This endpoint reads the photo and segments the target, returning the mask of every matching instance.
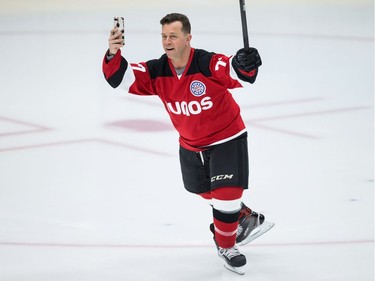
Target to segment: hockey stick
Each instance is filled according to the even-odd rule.
[[[241,19],[242,29],[243,41],[244,45],[244,49],[247,50],[249,49],[249,39],[247,26],[246,9],[245,0],[239,0],[240,8]]]

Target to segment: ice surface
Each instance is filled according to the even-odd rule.
[[[167,13],[175,11],[185,13],[191,18],[194,47],[230,54],[235,53],[242,43],[238,3],[225,0],[175,1],[107,1],[95,4],[90,1],[0,1],[0,3],[0,200],[0,281],[124,281],[209,281],[213,280],[292,281],[372,281],[374,276],[374,120],[373,116],[374,74],[374,34],[373,3],[369,1],[247,1],[250,43],[260,51],[263,61],[256,84],[232,93],[240,104],[249,132],[251,189],[245,192],[244,202],[277,224],[272,230],[241,250],[248,258],[245,277],[226,271],[217,256],[208,227],[211,220],[211,209],[202,200],[186,192],[182,185],[178,157],[178,139],[159,100],[155,98],[135,97],[109,87],[103,78],[101,65],[113,16],[125,16],[126,44],[123,52],[130,61],[137,62],[159,57],[162,53],[159,20]]]

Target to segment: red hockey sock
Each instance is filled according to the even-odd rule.
[[[203,198],[207,200],[211,200],[212,199],[212,195],[211,191],[208,191],[208,192],[197,194],[199,195]]]
[[[215,239],[218,245],[223,248],[230,248],[235,245],[238,222],[241,206],[241,199],[243,191],[243,188],[239,187],[219,187],[221,188],[214,189],[211,193],[213,201],[213,214],[215,230]]]

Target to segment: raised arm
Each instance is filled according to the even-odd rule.
[[[124,39],[123,38],[123,31],[121,31],[116,27],[110,31],[110,35],[108,41],[109,47],[103,59],[102,68],[104,76],[108,83],[114,88],[118,87],[121,83],[123,79],[125,73],[128,67],[128,63],[125,58],[121,57],[121,50],[120,50],[123,46]]]

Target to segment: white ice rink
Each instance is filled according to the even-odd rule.
[[[276,224],[272,230],[240,250],[247,256],[246,275],[240,276],[225,270],[217,255],[208,226],[211,221],[211,209],[199,198],[185,191],[182,185],[178,157],[178,138],[158,98],[132,96],[120,90],[113,90],[104,80],[101,67],[113,16],[124,16],[126,21],[126,45],[123,52],[130,61],[137,62],[159,57],[162,53],[159,19],[169,12],[187,13],[192,23],[193,46],[230,55],[242,46],[241,26],[238,1],[222,0],[109,0],[105,1],[71,0],[0,0],[0,281],[217,281],[238,280],[261,281],[372,281],[374,277],[374,5],[371,0],[247,0],[247,8],[250,43],[260,51],[263,63],[256,83],[233,93],[240,106],[249,131],[251,189],[245,192],[244,201]]]

